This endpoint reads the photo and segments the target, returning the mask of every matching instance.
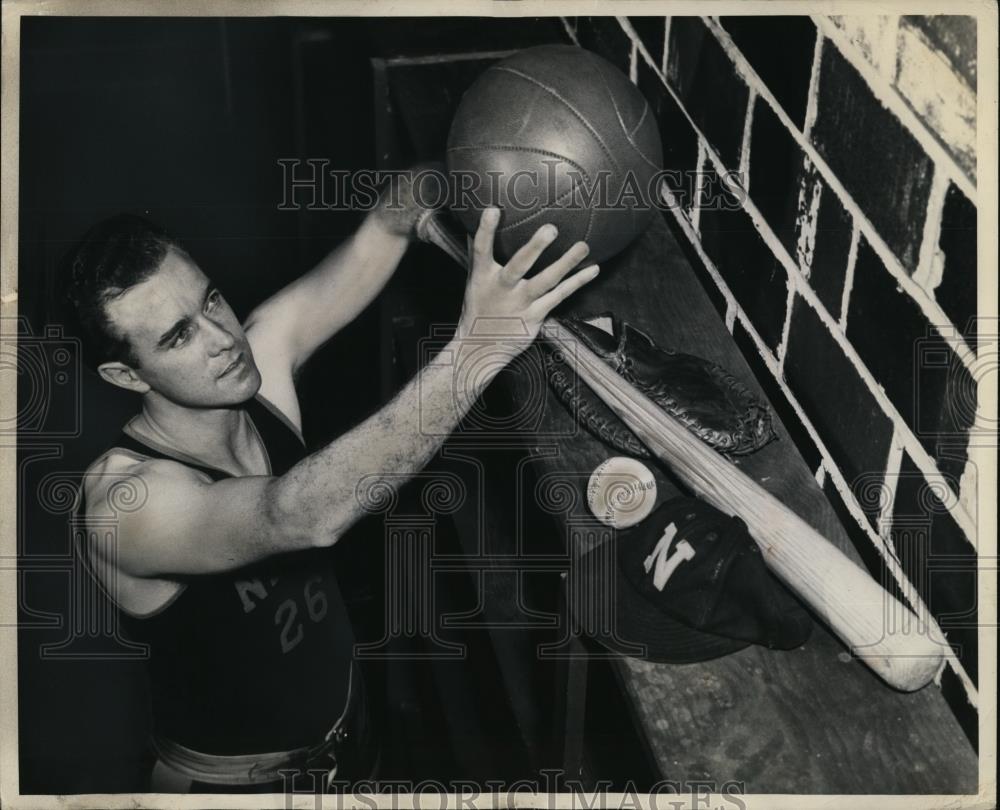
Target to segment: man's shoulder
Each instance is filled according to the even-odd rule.
[[[81,491],[85,497],[81,512],[91,531],[86,532],[78,550],[88,561],[115,603],[129,613],[137,615],[151,614],[166,604],[177,594],[180,584],[165,578],[136,575],[122,562],[144,554],[144,543],[149,540],[151,527],[163,524],[162,509],[145,513],[139,522],[130,521],[130,517],[140,512],[149,500],[149,492],[156,489],[156,480],[181,465],[167,460],[145,457],[127,448],[113,447],[104,452],[86,470]],[[95,530],[94,519],[113,517],[117,529],[111,536],[101,523],[101,530]]]
[[[153,458],[142,455],[128,448],[112,447],[100,455],[85,471],[82,484],[83,510],[86,515],[99,515],[109,511],[131,511],[131,508],[148,500],[151,489],[155,488],[158,482],[190,480],[192,485],[210,480],[206,475],[172,459]]]

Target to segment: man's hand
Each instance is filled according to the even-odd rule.
[[[527,243],[504,266],[495,261],[493,251],[495,234],[499,218],[499,209],[487,208],[483,213],[474,239],[470,275],[466,288],[464,303],[456,338],[500,338],[512,357],[529,346],[537,336],[543,322],[551,310],[577,290],[598,276],[598,265],[591,265],[567,276],[588,255],[589,247],[583,242],[574,243],[559,259],[530,278],[524,278],[542,253],[558,237],[557,229],[551,224],[541,226]]]
[[[443,203],[447,197],[448,187],[444,163],[428,162],[416,165],[392,178],[381,191],[372,214],[373,219],[389,233],[411,239],[417,236],[418,223]]]

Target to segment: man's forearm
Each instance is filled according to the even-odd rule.
[[[387,208],[388,200],[382,200],[379,206],[368,213],[354,234],[320,261],[312,273],[325,280],[327,285],[335,284],[335,303],[345,306],[349,320],[361,312],[385,286],[397,267],[411,240],[413,223],[419,212],[411,207]]]
[[[579,242],[529,280],[526,273],[558,235],[553,225],[541,226],[504,266],[497,263],[493,254],[494,238],[501,214],[498,208],[484,210],[472,244],[471,266],[456,338],[385,407],[353,430],[301,462],[266,488],[266,519],[286,547],[332,544],[365,510],[355,490],[365,475],[387,475],[397,482],[421,469],[502,367],[532,343],[550,311],[598,274],[596,265],[569,274],[587,255],[587,245]]]
[[[405,236],[389,231],[378,212],[370,212],[355,233],[320,261],[310,273],[318,282],[312,292],[316,303],[326,303],[330,309],[341,314],[335,325],[337,329],[354,318],[372,302],[392,276],[410,242]]]
[[[422,469],[496,374],[496,348],[457,338],[452,341],[384,407],[355,428],[300,462],[268,489],[269,511],[282,531],[289,532],[295,546],[332,544],[363,514],[364,508],[357,491],[358,484],[367,475],[389,474],[394,485]]]

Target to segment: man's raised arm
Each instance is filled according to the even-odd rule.
[[[413,176],[421,174],[419,167],[410,172],[400,174],[379,196],[375,208],[367,214],[357,231],[320,261],[314,268],[279,291],[252,311],[244,324],[247,334],[256,336],[253,342],[258,364],[267,380],[269,370],[294,374],[315,351],[341,329],[356,318],[376,297],[391,277],[408,246],[418,217],[426,210],[414,194]]]

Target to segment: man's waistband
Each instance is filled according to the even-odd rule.
[[[154,750],[161,761],[172,769],[196,781],[218,784],[238,785],[259,784],[281,780],[283,771],[296,770],[306,768],[312,748],[301,748],[288,751],[231,756],[210,754],[193,750],[181,744],[155,734],[152,741]]]
[[[152,735],[152,746],[159,759],[170,768],[196,781],[224,785],[251,785],[279,781],[290,771],[324,770],[332,778],[342,771],[342,765],[348,764],[352,766],[364,757],[372,742],[364,691],[356,665],[352,666],[346,707],[343,712],[321,741],[314,744],[285,751],[232,755],[211,754],[195,750],[159,734]],[[352,778],[363,775],[348,773]]]

